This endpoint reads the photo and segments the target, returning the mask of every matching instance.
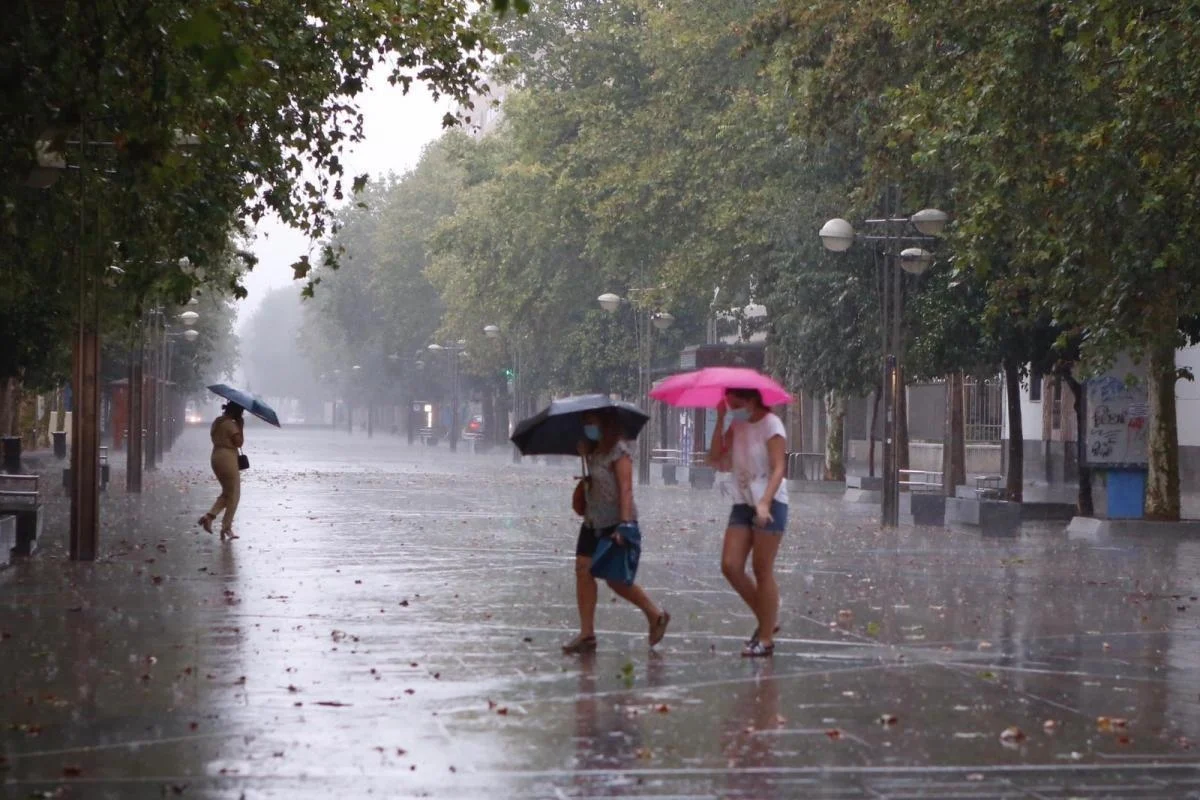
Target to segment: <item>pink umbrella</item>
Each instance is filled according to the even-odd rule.
[[[726,391],[730,389],[757,389],[762,395],[764,404],[771,407],[792,402],[792,396],[774,380],[752,369],[728,367],[709,367],[695,371],[671,376],[657,383],[650,393],[651,397],[676,407],[707,408],[716,408],[723,399]]]

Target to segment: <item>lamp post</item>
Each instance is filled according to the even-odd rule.
[[[938,209],[924,209],[910,216],[902,216],[898,210],[887,218],[866,220],[865,225],[875,232],[868,234],[857,233],[849,222],[840,218],[831,219],[821,228],[819,235],[825,248],[832,252],[845,252],[856,240],[876,243],[884,257],[882,312],[883,399],[885,408],[885,427],[883,447],[883,485],[881,495],[881,525],[885,528],[897,527],[899,519],[900,466],[899,429],[900,393],[903,389],[901,328],[903,273],[921,274],[932,264],[932,254],[919,246],[934,240],[944,229],[949,217]],[[900,207],[899,191],[894,196],[895,209]]]
[[[670,313],[650,310],[631,300],[610,292],[598,296],[597,301],[604,310],[610,313],[617,313],[622,306],[629,306],[633,311],[636,344],[638,349],[638,399],[646,411],[650,408],[649,390],[651,385],[652,336],[653,330],[664,331],[670,328],[675,319]],[[638,482],[643,485],[650,483],[650,466],[651,446],[654,424],[639,437],[638,456]],[[654,291],[650,289],[633,289],[630,294]]]
[[[456,452],[459,438],[459,357],[465,354],[467,341],[459,339],[456,343],[444,344],[435,343],[428,345],[428,350],[435,353],[448,353],[451,360],[452,392],[452,401],[451,426],[449,441],[451,452]]]

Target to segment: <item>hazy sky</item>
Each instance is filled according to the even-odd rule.
[[[377,71],[369,89],[359,98],[365,119],[365,140],[343,157],[348,185],[354,176],[366,172],[374,178],[393,172],[400,173],[414,166],[425,144],[440,136],[443,113],[453,108],[444,98],[436,103],[424,88],[416,86],[405,96],[400,89],[386,84],[386,71]],[[272,218],[263,221],[258,227],[253,249],[261,261],[244,281],[250,296],[239,305],[239,328],[251,317],[266,292],[273,288],[292,285],[298,293],[305,283],[292,281],[291,263],[308,251],[309,244],[302,234]]]

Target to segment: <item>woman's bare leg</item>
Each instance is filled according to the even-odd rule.
[[[756,615],[759,603],[758,589],[753,578],[746,573],[746,563],[754,544],[753,534],[749,528],[741,527],[728,527],[725,533],[721,564],[722,574]]]
[[[754,608],[758,620],[760,635],[759,640],[765,646],[771,646],[778,619],[779,599],[779,591],[774,572],[774,566],[778,550],[782,540],[782,535],[755,531],[753,535],[752,564],[757,591],[757,604]]]
[[[649,622],[654,622],[662,615],[662,611],[650,598],[643,589],[635,584],[630,585],[608,580],[608,585],[613,592],[642,610]]]
[[[575,571],[577,604],[580,620],[580,638],[594,637],[594,622],[598,596],[597,582],[590,572],[592,558],[584,556],[576,556]]]

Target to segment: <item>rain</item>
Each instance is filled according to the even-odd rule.
[[[370,3],[22,2],[9,42],[15,77],[0,100],[0,496],[0,796],[18,798],[516,798],[1100,798],[1200,796],[1200,390],[1200,272],[1190,254],[1199,137],[1182,110],[1200,93],[1194,12],[1116,4],[871,3],[825,0]]]

